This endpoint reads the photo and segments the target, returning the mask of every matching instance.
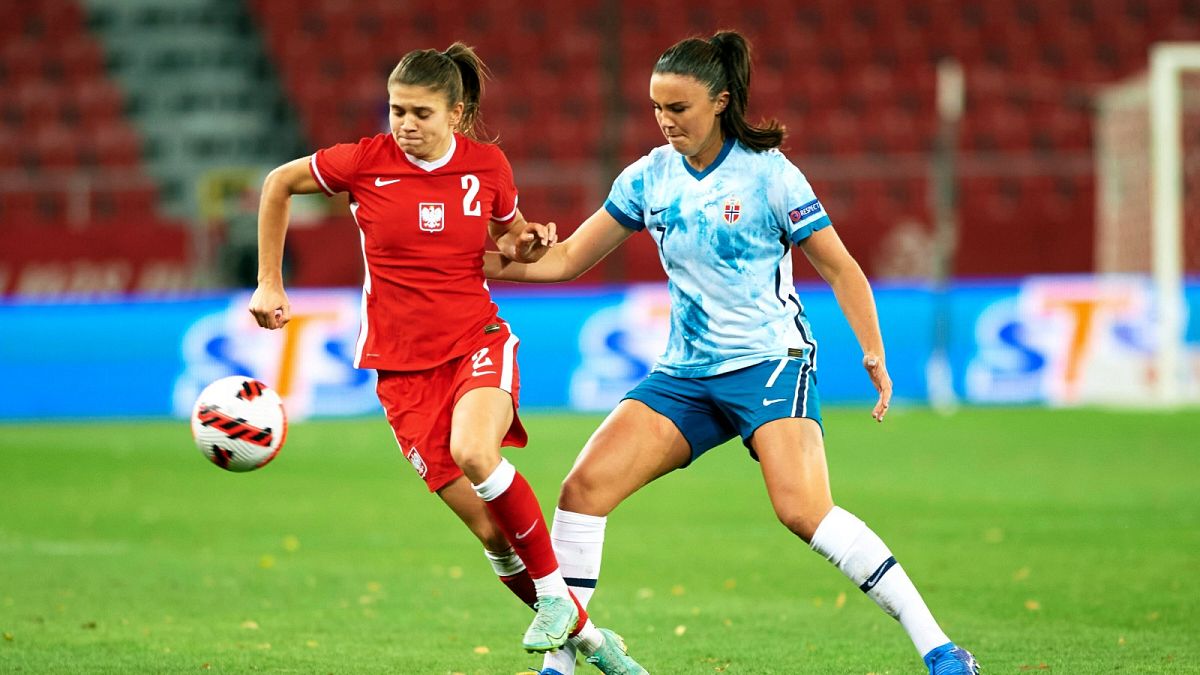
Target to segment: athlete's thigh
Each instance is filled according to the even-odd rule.
[[[500,447],[503,439],[512,425],[514,414],[510,395],[505,391],[495,388],[474,388],[465,393],[453,407],[450,438],[450,453],[456,463],[473,483],[480,484],[496,469],[501,459]]]
[[[657,478],[688,463],[691,457],[690,445],[672,421],[638,400],[624,399],[591,436],[565,480],[559,506],[565,510],[596,515],[606,515],[630,494]]]
[[[777,419],[762,425],[754,433],[749,442],[759,459],[769,497],[778,517],[799,535],[810,537],[816,526],[833,505],[821,427],[811,418],[794,417]]]
[[[495,448],[498,452],[502,441],[513,423],[514,413],[511,395],[502,390],[492,387],[472,388],[464,393],[454,405],[451,426],[451,446],[465,443]]]
[[[481,336],[466,357],[462,358],[456,370],[452,387],[454,392],[450,439],[451,451],[465,471],[464,461],[474,465],[487,475],[499,461],[501,445],[523,447],[527,441],[527,435],[517,414],[520,381],[516,353],[519,340],[510,332],[507,324],[497,323],[495,331]],[[480,476],[472,476],[468,471],[468,477],[478,482]]]

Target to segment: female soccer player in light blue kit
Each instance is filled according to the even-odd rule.
[[[484,267],[489,276],[515,281],[548,282],[576,278],[637,231],[647,230],[654,239],[669,280],[671,315],[669,343],[650,375],[621,402],[589,440],[564,483],[551,535],[564,576],[582,602],[589,600],[599,573],[605,518],[626,497],[657,478],[691,463],[710,449],[738,435],[760,463],[769,496],[779,519],[903,625],[932,675],[979,672],[973,656],[949,640],[886,545],[864,522],[832,502],[817,392],[817,344],[793,285],[789,246],[798,245],[832,289],[864,353],[862,364],[879,395],[872,417],[882,423],[892,394],[872,292],[864,273],[845,248],[804,176],[778,149],[785,133],[776,121],[757,128],[745,120],[750,78],[749,44],[736,32],[721,32],[708,39],[690,38],[675,44],[659,58],[650,80],[650,96],[658,123],[668,142],[623,170],[603,207],[535,264],[518,264],[492,253]],[[573,672],[574,654],[567,650],[548,655],[542,675]]]

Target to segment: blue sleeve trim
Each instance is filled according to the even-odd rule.
[[[792,231],[789,236],[793,244],[799,244],[817,231],[832,225],[831,219],[827,216],[822,217],[804,226]]]
[[[644,223],[627,215],[610,200],[606,200],[604,207],[609,214],[623,226],[634,231],[642,231],[645,227]]]

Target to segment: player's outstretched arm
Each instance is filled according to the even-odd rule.
[[[590,217],[567,239],[547,248],[538,261],[533,263],[521,263],[497,252],[485,253],[484,272],[488,278],[511,281],[545,283],[571,280],[578,277],[596,264],[630,236],[634,232],[616,221],[603,207]]]
[[[875,302],[868,280],[858,264],[845,247],[832,226],[817,231],[799,245],[817,271],[829,284],[863,351],[862,363],[879,395],[878,400],[872,411],[872,417],[881,423],[890,405],[892,382],[886,368],[884,348]]]
[[[290,319],[290,307],[284,287],[282,276],[282,260],[290,207],[290,197],[295,194],[315,193],[321,190],[308,170],[309,158],[303,157],[280,166],[271,171],[265,179],[260,200],[258,219],[258,251],[259,255],[258,284],[248,306],[250,312],[261,327],[272,329],[282,328]]]
[[[557,243],[556,225],[552,223],[544,224],[527,222],[518,209],[513,219],[506,223],[499,223],[493,220],[489,224],[489,232],[497,246],[501,255],[510,260],[522,263],[533,263],[542,258],[548,250]]]

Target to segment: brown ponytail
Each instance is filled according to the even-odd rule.
[[[652,72],[683,75],[693,77],[707,87],[710,97],[714,98],[724,91],[728,91],[730,98],[727,106],[721,114],[721,128],[724,136],[735,138],[755,151],[761,151],[781,146],[785,135],[785,128],[776,120],[772,119],[759,126],[752,125],[745,119],[749,100],[751,72],[751,48],[745,37],[734,31],[720,31],[708,39],[688,38],[677,43],[665,51],[656,64]]]

